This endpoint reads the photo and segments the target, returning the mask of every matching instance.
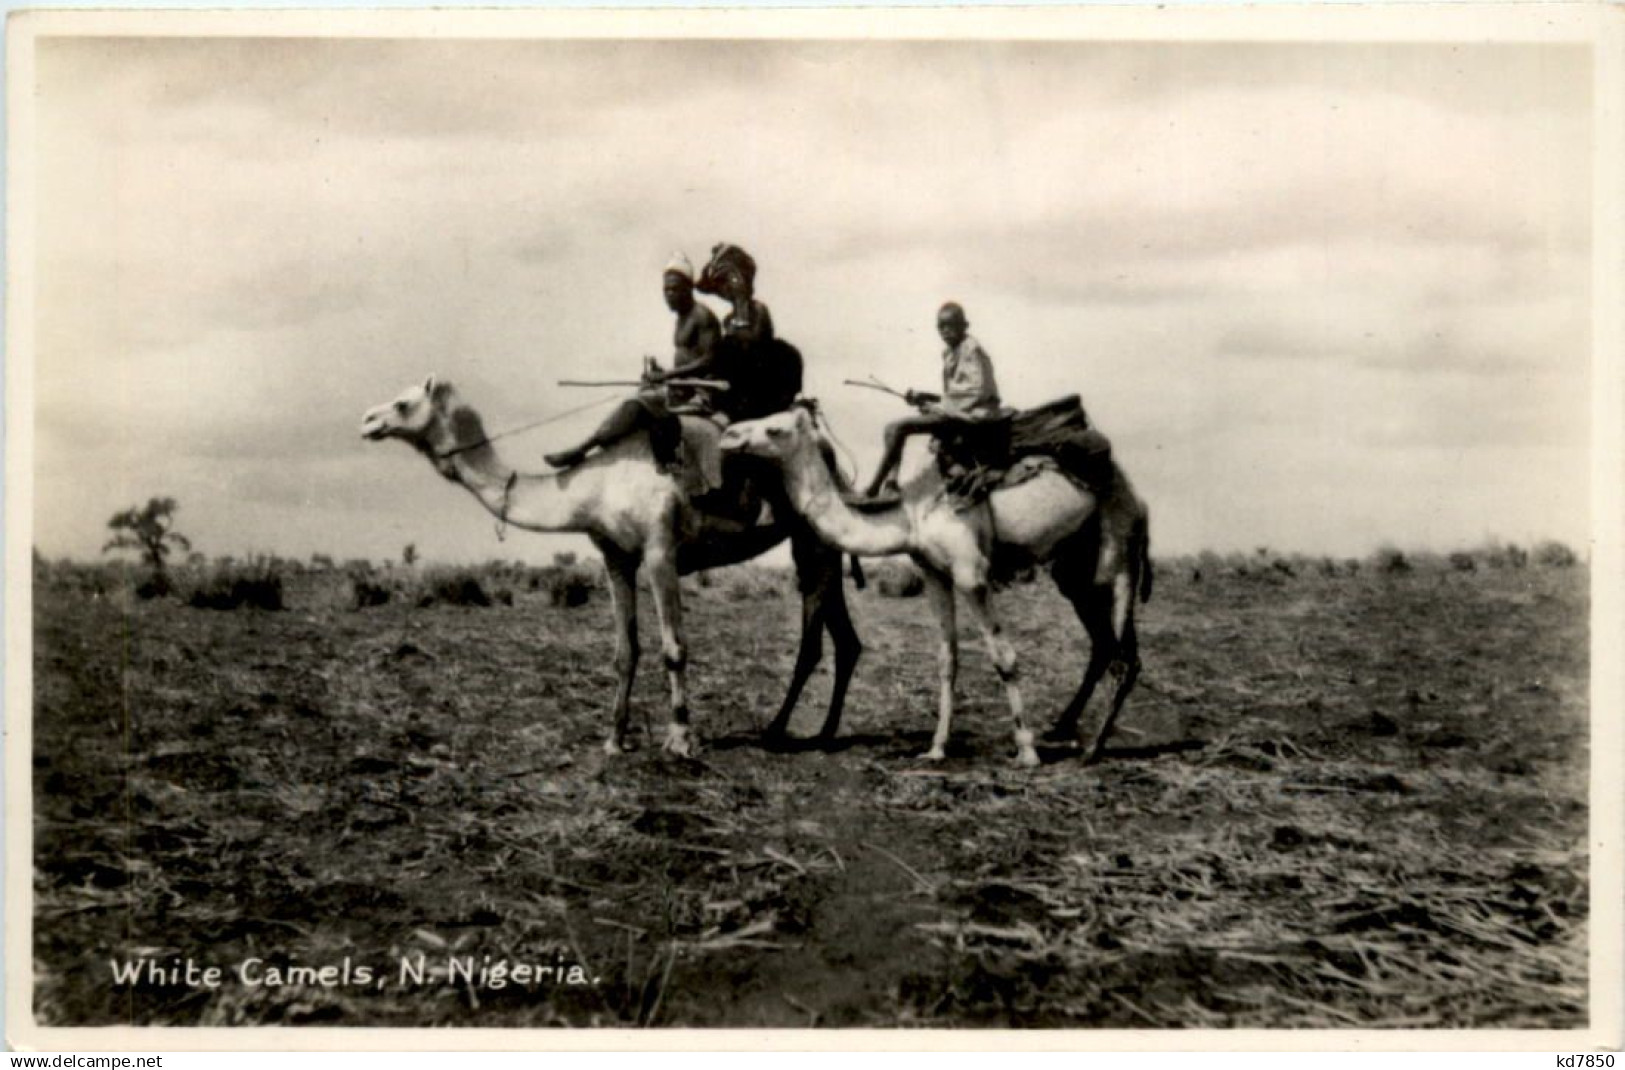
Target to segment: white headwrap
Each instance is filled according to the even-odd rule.
[[[692,281],[694,277],[694,269],[688,258],[681,252],[674,252],[664,269],[664,273],[676,273]]]

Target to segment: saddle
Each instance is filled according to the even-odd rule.
[[[1058,471],[1084,489],[1098,494],[1109,490],[1116,476],[1109,439],[1091,424],[1078,395],[1068,395],[1030,410],[1010,411],[996,419],[958,425],[937,436],[937,463],[945,481],[947,495],[957,509],[967,509],[982,503],[995,490],[1019,485],[1047,471]]]
[[[656,422],[650,436],[657,466],[674,478],[685,495],[702,513],[745,526],[757,523],[765,499],[749,464],[737,463],[750,459],[724,455],[720,449],[720,440],[727,423],[725,416],[681,414],[667,417]]]

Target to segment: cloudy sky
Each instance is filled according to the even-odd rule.
[[[1079,391],[1151,506],[1159,552],[1254,548],[1360,555],[1384,543],[1441,550],[1497,538],[1586,540],[1591,286],[1591,69],[1584,49],[1535,45],[526,41],[137,39],[44,39],[37,53],[36,541],[46,555],[96,556],[112,511],[162,493],[181,501],[180,526],[204,552],[393,557],[410,541],[429,559],[543,558],[566,543],[517,534],[498,544],[486,513],[403,446],[360,441],[359,414],[432,371],[453,381],[497,429],[592,401],[556,379],[635,375],[642,354],[670,352],[659,271],[675,248],[700,261],[715,241],[739,242],[759,258],[758,292],[808,361],[808,381],[868,474],[896,402],[839,384],[873,372],[898,386],[933,387],[940,373],[933,312],[945,298],[962,301],[1013,405]],[[592,427],[594,412],[503,443],[521,469]]]

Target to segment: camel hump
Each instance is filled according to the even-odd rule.
[[[991,489],[987,499],[996,543],[1022,547],[1042,558],[1097,518],[1102,501],[1098,494],[1051,461],[1033,467],[1021,482]]]

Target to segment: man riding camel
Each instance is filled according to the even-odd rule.
[[[676,253],[663,271],[663,293],[668,307],[676,316],[674,335],[674,367],[665,372],[651,361],[642,378],[646,388],[617,407],[590,437],[578,447],[546,455],[544,459],[555,468],[568,468],[580,464],[594,447],[600,448],[653,425],[669,415],[682,414],[709,415],[718,409],[717,393],[705,387],[670,386],[660,390],[669,379],[720,378],[714,365],[721,329],[715,313],[694,298],[694,273],[690,261],[681,253]]]
[[[767,306],[754,298],[755,260],[737,245],[717,245],[697,284],[689,261],[678,253],[667,266],[662,280],[666,302],[677,318],[674,334],[675,361],[671,370],[647,367],[639,395],[622,403],[585,442],[575,448],[544,456],[555,469],[579,465],[594,447],[601,448],[646,428],[657,436],[675,425],[674,415],[703,415],[722,427],[735,420],[758,418],[787,408],[801,388],[802,362],[796,349],[776,338]],[[702,293],[725,296],[734,307],[721,325],[712,311],[693,297],[697,287]],[[702,378],[723,384],[716,388],[666,384],[671,380]]]
[[[726,413],[735,421],[757,418],[787,409],[800,391],[802,383],[802,360],[795,348],[777,337],[769,308],[755,297],[756,262],[746,251],[735,245],[724,243],[714,247],[709,261],[695,286],[701,293],[724,297],[732,307],[722,323],[723,337],[717,349],[717,362],[732,386],[726,404]]]

